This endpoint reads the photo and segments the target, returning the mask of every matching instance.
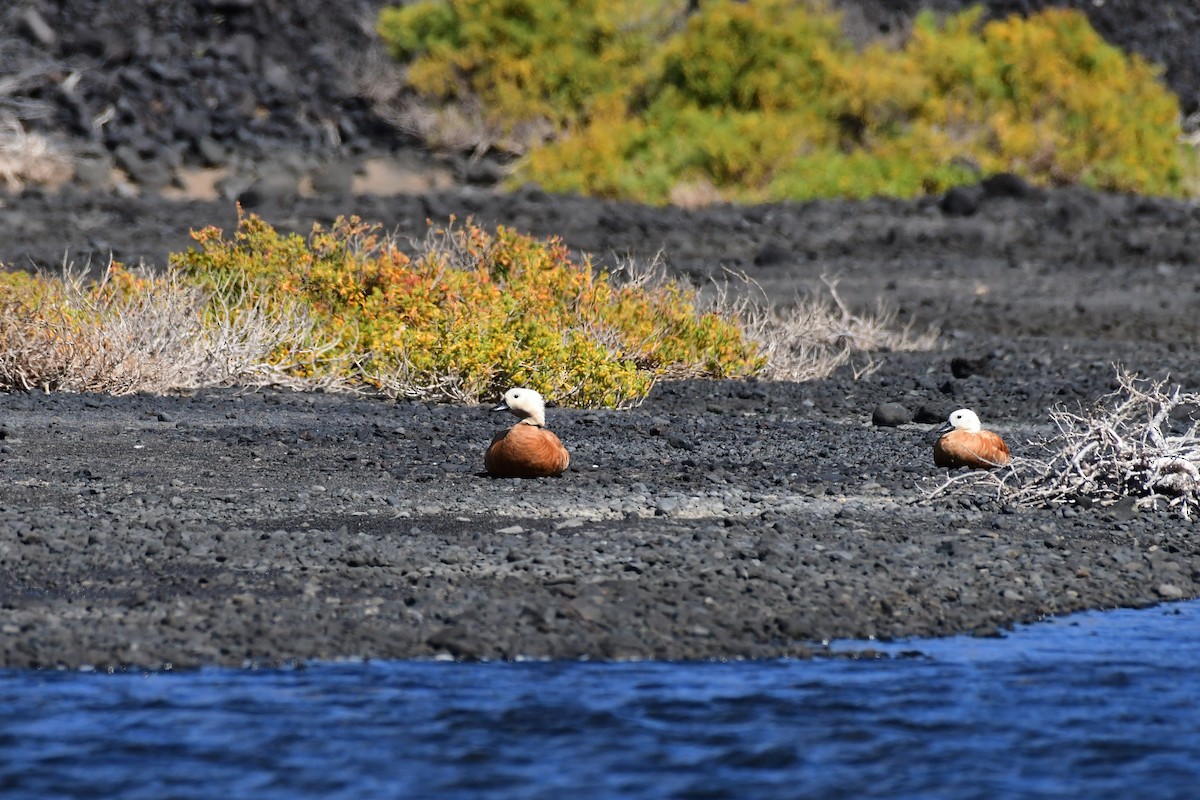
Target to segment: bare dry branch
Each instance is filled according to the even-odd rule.
[[[1186,393],[1177,385],[1168,388],[1166,381],[1146,380],[1117,367],[1117,389],[1086,410],[1074,411],[1059,407],[1051,411],[1050,418],[1056,432],[1045,440],[1029,443],[1041,456],[1027,455],[1014,460],[1008,469],[992,473],[976,472],[957,475],[925,495],[930,499],[964,487],[975,489],[991,488],[1007,501],[1017,505],[1041,507],[1077,503],[1111,504],[1132,497],[1139,508],[1172,509],[1189,520],[1200,505],[1200,394]]]
[[[19,190],[27,183],[42,185],[58,185],[69,179],[72,172],[71,160],[63,149],[46,136],[28,132],[14,113],[0,110],[0,185],[7,185],[10,189]]]

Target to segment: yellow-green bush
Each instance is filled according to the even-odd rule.
[[[397,58],[408,62],[408,81],[418,91],[441,102],[472,96],[482,100],[492,122],[507,133],[523,123],[544,119],[558,128],[588,113],[594,104],[612,95],[624,96],[638,82],[644,59],[670,20],[660,13],[670,4],[661,0],[578,0],[569,3],[535,0],[449,0],[433,3],[423,2],[382,10],[377,29]]]
[[[532,386],[564,405],[617,407],[639,401],[657,378],[762,376],[781,380],[807,380],[827,376],[862,352],[925,349],[934,344],[935,334],[892,329],[894,315],[860,316],[852,313],[829,284],[833,302],[815,297],[783,310],[764,296],[720,290],[703,302],[692,288],[668,279],[660,264],[628,265],[606,274],[573,259],[559,240],[538,241],[501,227],[494,234],[471,224],[430,228],[424,239],[403,250],[373,227],[351,217],[305,236],[280,233],[256,216],[239,214],[239,226],[230,237],[215,227],[192,233],[200,246],[172,256],[167,270],[127,269],[115,262],[93,279],[67,268],[62,274],[0,272],[0,388],[120,393],[177,391],[202,387],[280,385],[341,391],[370,385],[388,395],[452,401],[490,399],[513,384]]]
[[[916,116],[926,133],[941,132],[952,154],[972,158],[987,172],[1009,169],[1053,183],[1080,183],[1099,188],[1173,194],[1181,192],[1184,173],[1177,99],[1158,82],[1159,70],[1135,55],[1128,56],[1103,41],[1080,11],[1048,9],[1029,19],[1014,17],[987,23],[975,34],[978,10],[961,15],[942,28],[927,14],[920,18],[899,67],[924,76],[927,98]]]
[[[422,0],[381,14],[379,30],[398,58],[408,61],[411,86],[435,104],[471,96],[482,102],[491,124],[508,131],[537,118],[551,126],[552,137],[525,152],[512,181],[534,180],[546,188],[663,203],[681,186],[711,186],[724,199],[743,201],[831,196],[912,195],[943,190],[976,177],[969,163],[985,173],[1012,170],[1040,184],[1076,182],[1105,189],[1181,194],[1196,158],[1179,143],[1178,101],[1161,83],[1158,69],[1105,43],[1079,11],[1054,9],[982,24],[978,7],[939,22],[930,12],[919,16],[910,39],[899,50],[879,43],[857,51],[840,31],[840,18],[820,3],[795,0],[706,0],[688,14],[682,2],[653,2],[642,17],[631,14],[641,4],[518,0]]]
[[[764,364],[757,349],[733,318],[700,309],[692,289],[670,281],[622,284],[587,264],[574,262],[559,240],[538,241],[502,227],[492,234],[473,224],[432,229],[412,257],[358,219],[340,220],[329,229],[317,227],[309,237],[281,234],[255,215],[246,215],[231,238],[215,227],[194,233],[200,247],[172,257],[172,265],[197,282],[219,291],[235,290],[250,298],[304,303],[326,325],[325,338],[342,342],[330,355],[348,356],[356,378],[381,387],[395,387],[428,397],[475,400],[496,395],[512,385],[526,385],[561,403],[580,406],[619,406],[640,400],[660,375],[723,376],[751,375]]]

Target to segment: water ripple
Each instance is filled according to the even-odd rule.
[[[211,798],[514,797],[525,798],[1058,798],[1192,798],[1200,784],[1200,719],[1194,711],[1200,685],[1200,605],[1195,602],[1144,610],[1086,614],[1021,629],[1002,639],[956,638],[869,645],[897,656],[889,659],[718,663],[338,663],[275,671],[206,670],[177,674],[98,674],[0,671],[0,797],[25,798]]]

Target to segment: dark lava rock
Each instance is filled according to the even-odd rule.
[[[944,193],[938,205],[947,216],[956,217],[965,217],[975,215],[985,194],[979,186],[960,186],[952,188]]]
[[[775,241],[768,241],[762,245],[754,255],[753,262],[757,267],[770,266],[777,266],[794,260],[795,254],[786,246]]]
[[[987,355],[979,358],[969,358],[958,356],[952,358],[950,364],[951,373],[955,379],[963,379],[968,378],[974,375],[986,374],[991,357]]]
[[[1023,199],[1032,196],[1036,190],[1024,178],[1012,173],[998,173],[984,178],[980,183],[986,197],[991,198],[1006,198]]]
[[[879,427],[894,427],[911,422],[913,417],[912,412],[902,404],[896,403],[885,403],[876,407],[872,414],[872,424]]]
[[[921,405],[913,415],[913,421],[922,424],[942,424],[947,421],[952,409],[947,406],[939,405],[935,406]]]

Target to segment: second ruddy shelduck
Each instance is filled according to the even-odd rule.
[[[951,468],[968,467],[972,469],[987,469],[1004,466],[1010,463],[1011,455],[1008,446],[998,434],[983,429],[976,413],[969,409],[959,409],[951,413],[941,435],[934,445],[934,461],[937,466]]]
[[[543,398],[537,391],[525,388],[513,388],[508,390],[493,411],[508,411],[520,418],[519,422],[506,431],[498,432],[485,453],[484,463],[488,474],[497,477],[525,478],[557,476],[569,468],[570,454],[556,435],[545,427],[545,406]]]

